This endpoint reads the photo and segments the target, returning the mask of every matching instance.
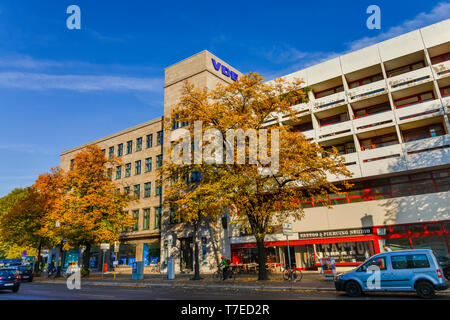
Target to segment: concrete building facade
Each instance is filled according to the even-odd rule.
[[[302,120],[294,125],[298,131],[327,148],[336,147],[345,158],[348,169],[352,172],[354,187],[343,195],[330,195],[326,198],[313,198],[302,204],[306,216],[300,221],[293,221],[294,236],[290,238],[292,259],[298,268],[317,269],[320,264],[320,258],[329,256],[335,258],[338,267],[346,268],[359,264],[368,256],[383,250],[384,244],[394,250],[404,248],[431,248],[441,255],[449,254],[450,220],[449,206],[450,202],[450,125],[449,118],[450,96],[450,19],[338,57],[285,76],[288,81],[300,77],[310,89],[309,102],[294,106]],[[242,74],[206,50],[165,69],[164,100],[164,117],[96,141],[109,155],[109,149],[136,139],[161,132],[161,145],[123,156],[124,163],[131,163],[134,171],[136,161],[161,155],[167,160],[171,130],[161,125],[181,97],[183,84],[186,80],[198,87],[214,88],[217,83],[230,83]],[[161,212],[160,228],[155,228],[152,221],[146,231],[142,228],[144,209],[162,208],[163,198],[150,196],[128,210],[139,210],[139,226],[137,231],[124,233],[121,238],[123,242],[136,244],[135,259],[145,259],[144,245],[150,241],[159,242],[162,265],[170,255],[176,258],[176,272],[192,272],[192,230],[188,225],[171,222],[168,208],[157,209]],[[219,220],[205,223],[200,232],[201,272],[214,271],[218,257],[225,255],[238,264],[255,263],[255,240]],[[287,258],[286,239],[280,233],[267,236],[268,262],[283,267]],[[155,176],[152,172],[118,179],[131,186],[151,181],[153,187]],[[61,155],[61,168],[67,168],[79,147],[65,152]],[[290,122],[288,118],[278,117],[272,121]],[[326,201],[334,206],[331,210],[323,206]],[[330,180],[338,182],[341,177],[329,176]]]

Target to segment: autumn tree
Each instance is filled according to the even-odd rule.
[[[38,272],[40,263],[41,253],[41,249],[45,246],[52,246],[56,244],[56,239],[41,233],[41,230],[44,226],[47,213],[41,196],[37,191],[30,187],[25,189],[26,195],[18,201],[4,214],[0,218],[0,232],[5,239],[10,243],[16,246],[27,248],[32,248],[36,250],[38,259],[35,265],[35,272]]]
[[[101,149],[96,145],[89,145],[75,155],[74,160],[69,171],[53,170],[52,174],[41,175],[33,186],[43,195],[48,207],[49,215],[42,232],[66,240],[65,247],[84,247],[82,262],[84,274],[89,273],[90,248],[103,242],[110,243],[117,241],[123,228],[128,228],[135,222],[123,209],[128,206],[131,199],[129,195],[118,192],[118,186],[112,181],[110,176],[113,168],[121,162],[115,158],[107,159]]]
[[[5,226],[0,222],[0,258],[20,258],[21,254],[24,250],[30,251],[30,247],[21,245],[12,240],[3,229]],[[16,188],[7,195],[1,198],[0,199],[0,220],[6,215],[8,215],[12,208],[18,203],[27,198],[29,191],[27,188]]]
[[[263,78],[254,72],[240,77],[238,81],[227,85],[218,84],[215,89],[198,89],[186,82],[183,96],[171,115],[172,120],[191,124],[188,129],[179,129],[172,132],[171,158],[164,165],[163,172],[167,178],[174,179],[182,173],[197,171],[201,171],[201,179],[196,183],[195,188],[190,188],[183,182],[168,184],[165,191],[169,204],[173,204],[179,217],[193,220],[199,205],[205,213],[211,203],[215,205],[210,210],[220,212],[219,207],[234,208],[229,211],[232,219],[256,238],[260,281],[267,278],[264,238],[277,225],[283,222],[301,219],[303,212],[300,203],[312,195],[325,195],[329,193],[339,193],[349,185],[344,179],[351,175],[344,165],[344,158],[340,156],[335,148],[331,151],[326,151],[317,143],[309,141],[293,126],[302,122],[295,105],[307,101],[307,88],[303,88],[301,80],[287,81],[281,78],[266,83]],[[328,179],[330,175],[340,176],[344,181],[340,185],[332,183]]]

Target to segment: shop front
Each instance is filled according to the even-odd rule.
[[[432,249],[437,257],[449,255],[450,220],[436,222],[408,224],[346,229],[295,233],[296,240],[289,240],[289,251],[292,262],[298,270],[318,270],[321,258],[334,258],[337,267],[343,268],[357,266],[373,255],[387,250],[422,249]],[[248,264],[257,262],[257,251],[255,242],[247,242],[245,243],[235,243],[231,244],[232,260],[234,264]],[[265,241],[268,264],[274,263],[282,268],[288,264],[288,250],[286,241]]]

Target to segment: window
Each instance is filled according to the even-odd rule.
[[[192,177],[191,182],[199,182],[200,180],[200,172],[196,171],[193,171],[192,173]]]
[[[419,69],[425,67],[425,65],[424,61],[420,61],[409,65],[397,68],[387,71],[387,76],[388,78],[392,77],[405,73]]]
[[[106,149],[102,149],[103,154],[106,156]]]
[[[329,152],[332,152],[332,148],[335,147],[341,155],[348,154],[356,152],[354,142],[347,142],[347,143],[331,146],[325,147],[324,149]]]
[[[157,131],[157,145],[161,145],[163,142],[163,131],[159,131],[158,133]]]
[[[321,127],[324,126],[347,121],[349,120],[347,113],[343,113],[341,114],[340,114],[325,118],[321,119],[319,119],[319,122]]]
[[[138,231],[139,219],[139,210],[134,210],[132,214],[133,214],[133,218],[135,219],[135,222],[133,226],[132,227],[132,231]]]
[[[153,144],[153,134],[150,134],[146,136],[146,148],[151,148]]]
[[[374,149],[391,145],[398,144],[397,134],[393,133],[389,134],[360,140],[361,149],[362,151],[367,150]]]
[[[131,163],[127,163],[125,166],[125,177],[130,177],[131,175]]]
[[[116,166],[116,179],[121,179],[122,166]]]
[[[150,208],[149,210],[148,208],[143,210],[143,230],[148,230],[150,225]]]
[[[429,232],[436,232],[441,231],[441,225],[437,223],[433,223],[435,224],[428,224],[426,225],[428,233]]]
[[[162,165],[163,161],[163,157],[162,155],[158,155],[157,157],[156,164],[156,169],[159,169]]]
[[[408,265],[407,256],[403,255],[399,256],[392,256],[391,258],[392,268],[395,269],[408,269]]]
[[[450,86],[446,87],[445,87],[441,89],[441,96],[444,97],[449,96],[450,94]]]
[[[140,185],[135,185],[134,188],[134,196],[139,199],[140,197]]]
[[[132,141],[128,141],[127,144],[127,154],[133,153],[132,152],[132,147],[133,143]]]
[[[344,89],[342,85],[332,88],[317,92],[316,94],[315,92],[315,98],[317,99],[330,95],[340,92],[344,91]]]
[[[126,187],[124,187],[124,193],[128,195],[130,194],[130,187],[128,186]]]
[[[379,104],[372,106],[360,109],[354,111],[355,117],[355,119],[359,118],[376,114],[387,111],[391,111],[391,107],[389,102],[384,102],[386,103]]]
[[[386,270],[386,258],[384,257],[376,257],[378,258],[374,258],[363,264],[358,270],[360,272],[365,272],[370,269],[369,268],[369,267],[374,266],[378,267],[381,270]]]
[[[416,128],[410,130],[406,130],[402,132],[404,142],[406,142],[415,141],[432,137],[440,136],[445,134],[445,131],[442,124],[438,123],[439,124],[435,124],[427,126]]]
[[[142,137],[138,138],[136,140],[136,151],[141,151],[142,149]]]
[[[410,266],[410,268],[429,268],[430,266],[427,256],[423,254],[415,254],[417,255],[412,255],[408,256],[409,260],[411,261]]]
[[[162,193],[162,187],[161,182],[158,182],[156,185],[155,191],[155,195],[161,195]]]
[[[139,161],[135,161],[135,175],[137,175],[141,174],[141,160],[137,160]]]
[[[145,161],[145,172],[150,172],[152,169],[152,158],[146,158]]]
[[[383,74],[381,73],[379,74],[378,74],[371,76],[358,80],[354,81],[349,83],[349,87],[350,89],[365,85],[370,83],[378,81],[383,79]]]
[[[431,62],[433,65],[435,64],[444,62],[450,60],[450,52],[448,52],[439,56],[431,57]]]
[[[160,229],[161,225],[161,218],[162,208],[160,207],[156,207],[155,210],[155,227],[156,229]]]
[[[394,100],[394,104],[397,109],[400,108],[413,105],[422,103],[427,101],[434,100],[434,92],[432,91],[427,91],[429,92],[425,92],[415,95],[406,97]]]
[[[122,143],[118,145],[118,156],[122,156],[123,154],[123,143]]]
[[[422,232],[424,232],[424,225],[422,224],[417,224],[415,225],[410,225],[409,227],[409,231],[413,233]]]
[[[114,146],[110,147],[109,148],[109,158],[111,159],[113,157],[114,153]]]
[[[151,195],[151,182],[148,182],[144,184],[144,197],[147,198],[145,197],[150,197]]]

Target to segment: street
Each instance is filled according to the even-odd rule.
[[[413,293],[375,293],[367,294],[357,299],[348,297],[345,293],[330,291],[315,291],[311,290],[297,291],[260,290],[238,289],[186,288],[175,288],[171,287],[163,288],[140,288],[134,287],[82,285],[81,290],[70,290],[63,284],[48,284],[34,282],[36,283],[22,283],[19,292],[15,293],[8,291],[0,291],[0,300],[358,300],[406,300],[410,299],[415,300],[422,300]],[[450,300],[450,294],[446,293],[437,293],[434,300]]]

